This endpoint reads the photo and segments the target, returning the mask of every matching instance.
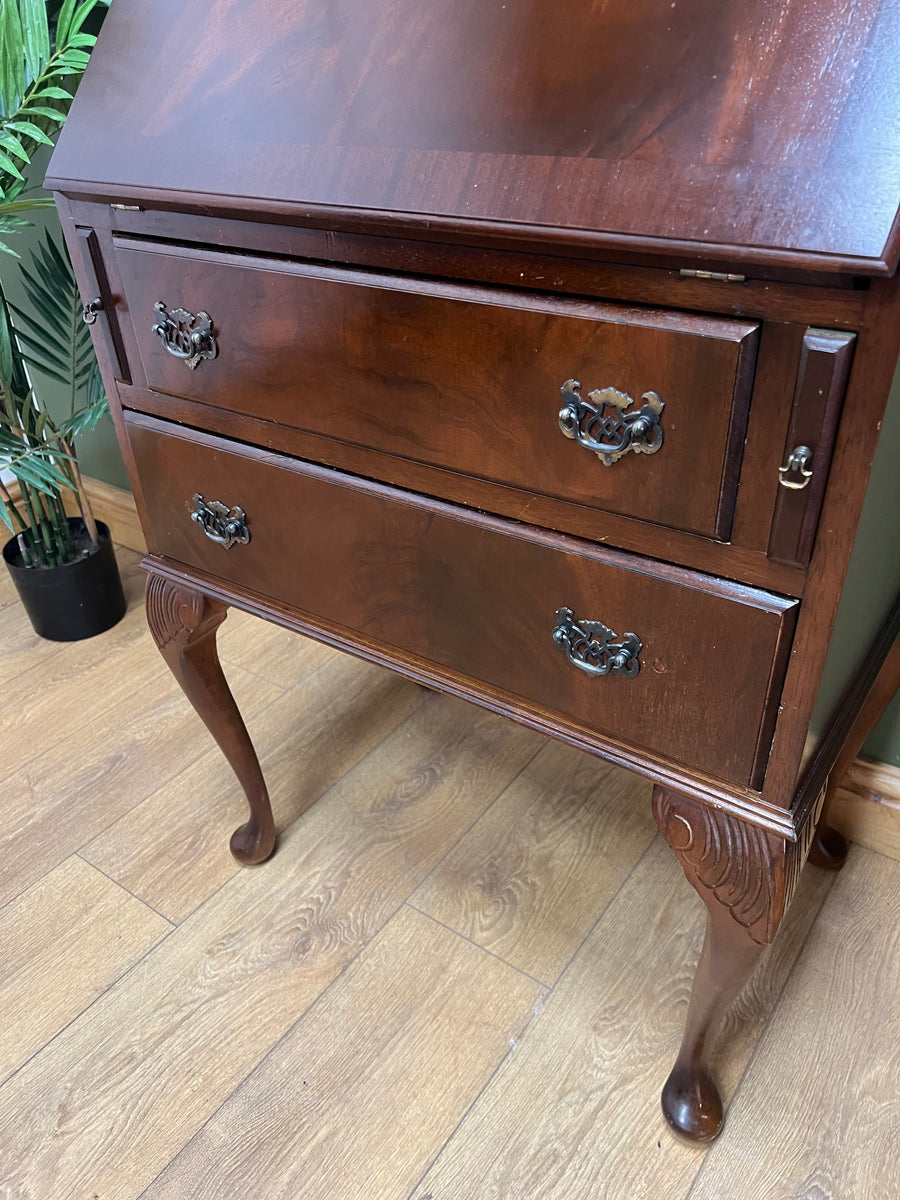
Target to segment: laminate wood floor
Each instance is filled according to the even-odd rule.
[[[783,930],[730,1017],[719,1072],[733,1103],[723,1136],[705,1149],[675,1139],[659,1112],[658,1092],[676,1052],[703,925],[702,907],[651,822],[647,783],[454,699],[440,695],[235,612],[219,634],[222,659],[266,768],[282,837],[270,863],[240,870],[226,849],[231,829],[243,820],[243,799],[209,736],[181,697],[145,631],[137,555],[119,551],[131,607],[119,627],[87,643],[57,646],[34,638],[4,576],[0,580],[0,1199],[9,1200],[585,1200],[887,1200],[900,1195],[900,864],[857,847],[837,878],[808,869]]]

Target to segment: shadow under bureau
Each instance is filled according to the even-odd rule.
[[[260,862],[274,850],[275,832],[260,766],[216,658],[215,631],[233,604],[504,714],[651,778],[655,819],[708,908],[707,932],[681,1049],[662,1096],[667,1119],[691,1138],[714,1137],[724,1114],[708,1065],[716,1023],[777,931],[810,848],[820,865],[839,866],[846,849],[820,819],[830,771],[860,719],[894,634],[889,618],[898,571],[878,574],[862,650],[843,671],[844,699],[812,720],[898,351],[899,156],[894,123],[898,87],[875,85],[879,63],[895,79],[891,0],[837,22],[834,3],[794,0],[790,22],[774,21],[784,4],[637,1],[624,13],[577,4],[330,0],[272,3],[265,22],[249,0],[116,0],[49,169],[148,542],[148,622],[164,657],[243,782],[251,812],[230,843],[241,862]]]

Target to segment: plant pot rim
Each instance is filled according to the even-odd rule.
[[[109,527],[103,522],[97,519],[96,524],[99,540],[97,545],[92,544],[77,557],[56,566],[46,566],[42,564],[32,566],[25,563],[19,539],[21,534],[14,534],[7,539],[2,548],[3,559],[11,571],[21,571],[32,573],[63,571],[67,568],[76,566],[100,552],[101,548],[112,539]],[[67,517],[70,528],[86,530],[85,522],[80,516]]]
[[[17,535],[7,540],[3,547],[3,557],[16,590],[36,633],[47,640],[62,642],[78,641],[106,631],[123,617],[127,607],[109,529],[104,523],[98,522],[99,544],[80,557],[56,567],[30,567],[21,562],[21,552]],[[81,517],[69,517],[70,527],[77,529],[85,526]]]

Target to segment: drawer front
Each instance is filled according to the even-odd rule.
[[[764,764],[797,602],[510,523],[423,500],[393,489],[129,413],[129,436],[145,494],[151,544],[163,555],[293,607],[311,619],[329,623],[364,637],[498,689],[595,732],[738,784],[754,784]],[[587,675],[553,638],[558,609],[571,609],[575,622],[603,622],[621,640],[632,633],[642,642],[637,675]],[[191,514],[194,494],[245,512],[245,537],[228,548],[210,539]]]
[[[522,293],[172,247],[122,237],[116,243],[123,289],[150,388],[424,464],[727,541],[731,525],[756,351],[757,329],[744,322]],[[179,360],[194,325],[175,311],[212,320],[197,343],[208,355]],[[582,385],[561,394],[570,379]]]

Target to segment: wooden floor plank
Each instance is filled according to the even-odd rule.
[[[54,682],[47,714],[52,729],[59,713],[61,726],[75,727],[64,739],[43,749],[42,731],[31,723],[13,728],[12,738],[30,736],[41,753],[0,782],[0,905],[7,902],[190,764],[205,754],[215,743],[191,709],[145,631],[142,613],[135,614],[141,628],[124,661],[116,654],[108,667],[109,674],[127,673],[135,659],[144,663],[145,674],[135,677],[133,689],[123,686],[118,703],[84,720],[79,716],[87,683],[77,671]],[[238,668],[228,668],[228,677],[241,708],[248,717],[262,710],[282,694],[279,687]],[[83,673],[101,688],[109,682],[91,661],[82,661]],[[50,685],[43,672],[39,690]]]
[[[703,922],[700,903],[684,881],[669,849],[658,838],[641,860],[567,970],[515,1055],[506,1061],[429,1172],[411,1194],[410,1200],[573,1200],[632,1200],[637,1197],[685,1197],[705,1150],[676,1139],[668,1129],[659,1106],[659,1092],[677,1051]],[[727,1055],[718,1072],[729,1092],[738,1081],[831,880],[820,872],[804,877],[776,953],[765,961],[747,990],[744,1024],[725,1040]],[[752,1192],[721,1193],[720,1197],[750,1198]]]
[[[286,689],[294,687],[320,666],[336,657],[339,653],[332,648],[239,610],[231,609],[218,635],[220,658],[224,662],[250,670]]]
[[[900,863],[855,846],[821,911],[775,1015],[739,1091],[727,1124],[691,1195],[691,1200],[719,1200],[739,1178],[745,1195],[758,1200],[876,1200],[900,1196],[900,924],[897,898],[900,893]]]
[[[268,1058],[145,1194],[142,1200],[235,1200],[242,1196],[289,1197],[293,1200],[350,1200],[355,1197],[404,1198],[525,1027],[544,991],[538,984],[405,906]]]
[[[549,743],[414,895],[412,904],[544,983],[553,984],[657,830],[650,811],[650,789],[646,781],[561,744]]]
[[[179,923],[240,868],[227,849],[230,834],[245,818],[245,801],[236,777],[222,755],[214,748],[83,848],[82,855],[175,923]],[[302,683],[269,706],[258,721],[249,720],[248,727],[262,761],[279,831],[284,829],[422,703],[422,692],[413,684],[370,664],[363,664],[339,654]]]
[[[287,831],[279,852],[265,867],[238,872],[201,908],[0,1089],[0,1131],[7,1195],[23,1200],[84,1200],[84,1196],[132,1200],[152,1181],[324,989],[386,923],[408,895],[537,751],[539,736],[464,703],[433,695],[397,730]]]
[[[4,740],[4,754],[0,762],[0,781],[15,773],[40,754],[73,736],[92,737],[95,724],[128,702],[138,691],[151,688],[165,667],[146,627],[142,608],[137,607],[111,630],[87,640],[66,644],[43,665],[41,687],[36,688],[30,673],[19,674],[3,686],[4,721],[14,720],[14,737]],[[78,698],[70,703],[60,703],[60,694],[67,690]],[[282,689],[261,679],[272,695],[280,694]]]
[[[73,855],[0,913],[0,1083],[74,1018],[172,928],[167,921],[77,857]]]

